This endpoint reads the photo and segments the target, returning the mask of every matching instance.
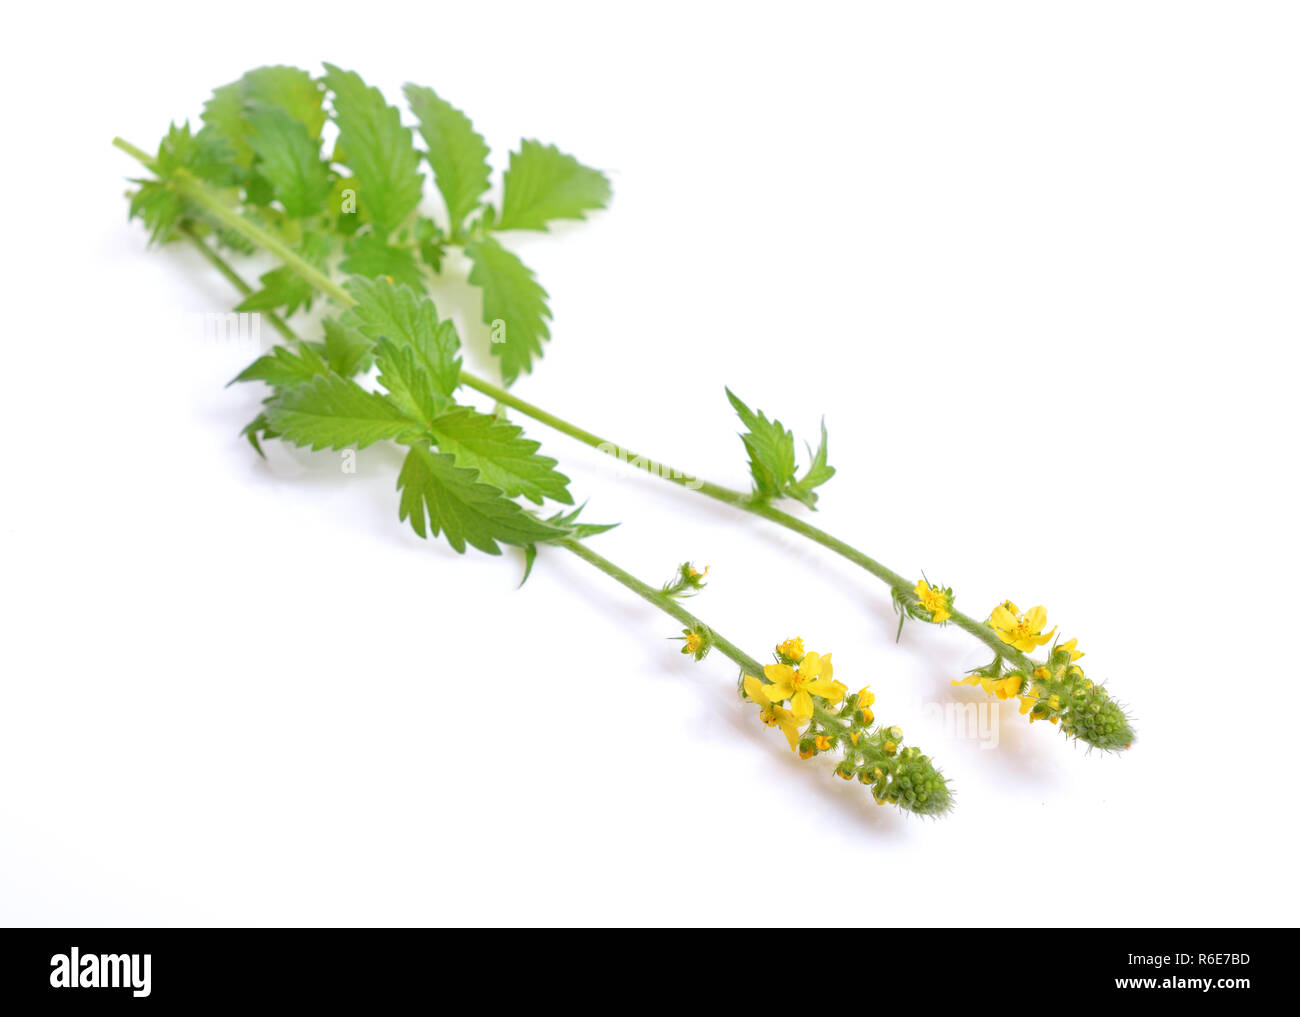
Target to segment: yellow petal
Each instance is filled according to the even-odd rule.
[[[780,711],[784,715],[778,717],[778,723],[788,742],[792,750],[797,752],[797,747],[799,739],[799,732],[797,724],[794,718],[787,711]]]
[[[802,659],[799,666],[799,674],[806,679],[816,679],[821,675],[822,663],[820,654],[813,652],[809,652]]]
[[[764,684],[757,677],[750,675],[746,675],[743,683],[745,691],[749,698],[760,705],[764,705],[768,703],[769,699],[766,693]]]
[[[914,594],[920,597],[924,597],[929,592],[930,588],[925,579],[918,581],[914,589]]]
[[[1000,605],[992,611],[990,619],[990,624],[999,629],[1009,629],[1014,628],[1017,623],[1017,619],[1006,606]]]
[[[831,679],[833,676],[832,657],[831,653],[827,653],[821,657],[822,668],[820,676],[826,679]]]
[[[1028,626],[1034,633],[1040,632],[1045,624],[1047,615],[1045,607],[1040,605],[1031,609],[1027,614],[1025,619]]]
[[[794,678],[794,672],[792,668],[784,664],[769,664],[764,667],[764,674],[770,682],[782,682],[788,684],[793,684]]]
[[[795,692],[792,684],[777,682],[764,687],[764,691],[771,702],[775,703],[782,702],[787,699]]]
[[[806,719],[811,717],[813,712],[813,704],[812,699],[808,692],[803,690],[799,690],[794,695],[791,701],[791,709],[794,716],[800,719]]]
[[[825,698],[833,705],[842,700],[847,689],[842,683],[821,679],[817,679],[804,686],[808,691],[815,695]]]

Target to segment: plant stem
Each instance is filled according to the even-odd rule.
[[[763,674],[762,665],[687,610],[676,601],[632,575],[591,549],[584,543],[574,540],[563,540],[555,543],[592,565],[688,628],[710,634],[710,643],[747,673],[757,677]]]
[[[706,481],[637,454],[520,398],[500,386],[462,370],[461,383],[549,427],[663,479],[768,520],[812,540],[861,567],[899,593],[909,593],[914,584],[905,577],[834,536],[751,495]],[[244,217],[195,178],[181,170],[165,179],[181,193],[213,215],[217,220],[279,258],[308,283],[347,308],[357,303],[347,291],[269,232]],[[687,625],[703,624],[671,600],[575,541],[561,544]],[[1034,661],[1002,640],[989,625],[953,609],[951,622],[981,641],[1028,676],[1036,666]],[[743,667],[758,668],[757,663],[715,633],[715,645]],[[155,168],[155,160],[141,149],[117,137],[112,144],[150,168]]]

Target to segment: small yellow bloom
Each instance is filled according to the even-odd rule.
[[[914,592],[920,601],[922,606],[930,613],[934,622],[939,623],[947,621],[951,616],[949,598],[943,590],[931,587],[925,579],[917,582]]]
[[[766,726],[778,726],[789,742],[792,751],[797,751],[800,721],[793,713],[777,703],[772,701],[764,684],[759,678],[751,675],[746,675],[742,684],[748,697],[761,707],[760,718]]]
[[[832,704],[837,703],[844,697],[847,687],[831,679],[833,671],[829,653],[824,657],[811,651],[801,659],[797,669],[784,664],[769,664],[763,670],[771,685],[764,688],[768,698],[775,703],[790,700],[793,714],[802,720],[810,718],[813,712],[813,695],[824,698]]]
[[[815,754],[814,750],[810,747],[799,751],[798,753],[801,759],[806,760],[812,758]]]
[[[683,647],[681,652],[684,654],[693,654],[698,653],[704,644],[704,636],[698,632],[692,631],[686,634]]]
[[[831,747],[831,743],[829,738],[824,735],[817,735],[814,740],[815,747],[820,751],[828,751]]]
[[[867,685],[857,693],[859,707],[868,707],[874,705],[876,698]]]
[[[1002,641],[1011,645],[1023,652],[1030,652],[1050,641],[1056,631],[1055,627],[1045,635],[1041,634],[1046,621],[1046,610],[1041,604],[1022,615],[1014,602],[1006,601],[992,611],[989,623]]]
[[[1078,639],[1074,638],[1058,645],[1057,649],[1067,651],[1072,662],[1077,660],[1086,654],[1076,650]]]
[[[882,746],[883,750],[886,754],[893,755],[897,750],[897,744],[893,741],[887,741]]]
[[[802,660],[806,652],[802,638],[796,637],[797,638],[787,639],[776,647],[777,651],[780,656],[797,661]]]
[[[708,566],[701,572],[694,567],[693,564],[688,563],[686,567],[687,576],[689,579],[696,580],[704,578],[708,573],[710,566]]]
[[[1034,678],[1041,680],[1046,680],[1050,678],[1050,671],[1044,666],[1037,667],[1033,673]]]
[[[1019,691],[1021,683],[1021,676],[1017,673],[1012,673],[996,679],[981,675],[971,675],[963,679],[951,681],[952,686],[969,685],[983,688],[987,694],[996,696],[999,700],[1004,700],[1014,697]]]

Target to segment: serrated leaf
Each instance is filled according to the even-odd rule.
[[[386,337],[381,337],[375,345],[376,363],[379,369],[378,382],[389,394],[392,400],[412,418],[419,421],[423,428],[428,429],[440,412],[450,404],[447,396],[434,388],[427,373],[422,367],[413,348],[408,345],[398,345]]]
[[[419,203],[423,188],[423,176],[419,170],[419,155],[414,146],[411,131],[402,125],[399,111],[386,103],[378,89],[366,85],[357,73],[326,64],[325,82],[333,94],[334,117],[339,127],[338,150],[357,181],[357,199],[360,208],[384,237],[393,231]]]
[[[229,145],[232,153],[231,161],[246,170],[251,166],[255,154],[248,140],[248,113],[254,109],[278,108],[303,125],[311,139],[318,140],[325,120],[322,87],[307,71],[288,66],[268,66],[251,70],[237,81],[217,88],[205,104],[202,118],[206,126]]]
[[[586,212],[606,207],[611,194],[609,180],[599,171],[585,166],[556,148],[533,140],[523,140],[518,152],[511,153],[509,167],[505,173],[504,195],[501,213],[495,224],[496,229],[525,229],[546,230],[548,221],[564,219],[584,219]]]
[[[467,544],[490,554],[501,554],[498,542],[522,546],[563,537],[563,532],[537,519],[508,498],[497,488],[480,481],[475,470],[457,466],[452,455],[434,451],[424,444],[415,444],[410,447],[398,478],[400,520],[409,519],[413,529],[420,537],[444,535],[456,552],[463,553]]]
[[[530,371],[533,360],[542,355],[542,342],[550,337],[547,321],[551,316],[546,302],[548,293],[536,282],[533,274],[518,257],[490,238],[484,238],[466,245],[465,252],[473,264],[467,280],[483,290],[483,320],[492,331],[491,352],[500,358],[502,376],[508,386],[522,373]]]
[[[185,212],[186,204],[183,198],[172,188],[165,183],[154,180],[135,181],[140,187],[131,197],[128,219],[140,218],[149,233],[149,245],[165,244],[172,238],[174,228]]]
[[[479,203],[489,184],[489,148],[465,114],[438,96],[430,88],[409,84],[403,88],[408,104],[418,120],[437,185],[447,207],[452,235],[458,237],[465,218]]]
[[[579,540],[615,529],[620,524],[594,524],[578,521],[581,512],[585,510],[586,502],[571,511],[566,513],[561,512],[547,519],[547,523],[561,529],[565,530],[570,538]]]
[[[310,381],[317,376],[328,373],[328,367],[313,344],[302,343],[295,349],[277,345],[267,354],[256,359],[229,383],[261,381],[275,387],[293,386]]]
[[[381,440],[410,439],[419,432],[419,425],[398,406],[381,394],[365,390],[354,381],[332,374],[318,376],[309,382],[283,390],[267,403],[266,414],[271,426],[284,439],[301,446],[308,446],[314,450],[324,448],[340,449],[353,446],[361,448]]]
[[[748,432],[741,436],[749,456],[751,471],[757,493],[765,497],[780,497],[794,482],[795,462],[793,434],[785,429],[778,420],[770,420],[760,411],[754,412],[728,388],[726,394]]]
[[[501,489],[509,496],[522,496],[539,505],[547,498],[565,504],[572,504],[572,498],[567,489],[568,478],[555,469],[556,459],[538,454],[539,442],[522,437],[522,428],[493,416],[460,406],[444,411],[431,422],[431,430],[439,450],[454,455],[457,464],[478,470],[482,480]]]
[[[423,289],[423,278],[412,249],[390,246],[384,237],[376,233],[366,233],[349,239],[344,246],[345,259],[340,263],[340,270],[351,275],[358,275],[373,279],[389,277],[395,282],[401,283],[418,291]]]
[[[321,213],[331,192],[333,182],[328,167],[321,159],[319,141],[311,137],[306,126],[278,107],[267,107],[250,112],[248,142],[258,160],[256,172],[270,184],[274,196],[279,199],[288,215],[293,218],[308,218]]]
[[[821,437],[818,449],[815,453],[809,447],[810,465],[804,475],[788,489],[786,493],[811,508],[815,507],[818,496],[813,489],[830,480],[836,472],[834,467],[829,466],[827,461],[828,449],[828,434],[823,420],[821,427]]]
[[[396,344],[412,347],[420,364],[437,390],[449,398],[459,385],[461,361],[457,354],[461,343],[451,320],[440,321],[432,301],[406,287],[381,280],[354,278],[344,286],[357,303],[339,318],[341,323],[374,341],[386,336]]]

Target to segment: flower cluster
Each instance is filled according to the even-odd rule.
[[[712,645],[712,636],[708,629],[701,625],[695,627],[683,629],[683,635],[679,638],[683,642],[682,653],[688,655],[692,655],[696,661],[702,660],[708,653]]]
[[[924,577],[910,589],[901,585],[890,588],[895,611],[899,616],[898,632],[900,636],[904,621],[909,618],[941,625],[952,619],[953,593],[951,588],[931,584]]]
[[[868,686],[848,696],[846,685],[834,679],[831,655],[804,651],[802,639],[790,639],[776,647],[777,662],[763,667],[763,677],[742,675],[742,696],[758,705],[763,723],[780,728],[793,750],[806,760],[830,751],[843,754],[834,771],[840,777],[869,785],[877,804],[893,803],[904,810],[925,815],[937,815],[951,808],[951,795],[944,777],[916,747],[902,747],[902,730],[896,727],[877,727],[872,710],[876,698]]]
[[[1028,714],[1030,722],[1045,719],[1068,735],[1105,750],[1127,748],[1135,737],[1123,710],[1102,687],[1089,680],[1076,662],[1085,655],[1077,649],[1077,638],[1053,644],[1044,665],[1022,655],[1050,642],[1057,628],[1043,634],[1047,615],[1042,605],[1022,614],[1013,602],[1006,601],[993,610],[988,623],[1002,642],[1018,651],[1009,662],[1000,654],[990,663],[951,684],[977,686],[1001,700],[1019,697],[1021,715]]]

